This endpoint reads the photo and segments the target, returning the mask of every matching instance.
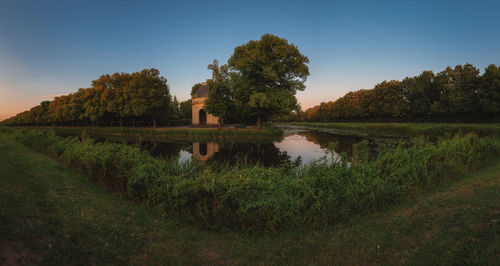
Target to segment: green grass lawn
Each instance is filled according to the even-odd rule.
[[[474,174],[466,176],[454,182],[437,187],[434,191],[384,211],[353,217],[349,221],[317,231],[254,234],[231,232],[213,232],[182,224],[162,215],[160,211],[137,204],[127,199],[120,193],[112,193],[49,157],[33,151],[15,141],[12,137],[0,133],[0,263],[15,264],[185,264],[390,264],[404,263],[413,264],[496,264],[500,259],[500,160],[495,161]]]
[[[479,136],[496,135],[500,135],[500,124],[496,123],[430,123],[426,122],[404,123],[386,123],[364,122],[342,123],[344,122],[290,122],[288,125],[314,128],[333,133],[351,135],[357,135],[369,138],[391,137],[392,138],[408,138],[423,135],[432,138],[455,135],[459,132],[464,133],[474,133]]]
[[[11,127],[0,127],[0,131],[19,130],[35,130],[44,129],[53,130],[56,134],[61,135],[81,136],[83,134],[94,137],[119,138],[134,140],[201,140],[235,140],[243,137],[249,140],[265,140],[272,141],[281,138],[283,132],[276,127],[268,126],[258,129],[254,127],[245,128],[223,127],[225,128],[211,127],[204,128],[188,127],[174,127],[152,128],[138,127],[134,128],[126,127],[96,127],[92,126],[86,127],[38,126],[13,126]]]

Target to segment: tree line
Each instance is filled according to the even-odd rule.
[[[285,39],[269,34],[263,34],[260,40],[252,40],[235,48],[227,64],[221,65],[216,60],[207,67],[212,71],[212,78],[207,80],[210,90],[205,106],[206,111],[220,118],[220,122],[244,123],[255,122],[260,127],[263,122],[277,115],[288,115],[293,111],[300,112],[300,107],[295,96],[297,91],[306,89],[304,83],[310,73],[306,64],[310,62],[307,57],[301,54],[297,47]],[[157,69],[145,69],[140,72],[130,73],[117,73],[110,75],[104,75],[93,81],[91,88],[81,89],[74,93],[57,97],[52,101],[45,101],[33,108],[4,121],[4,125],[65,125],[130,126],[183,125],[191,124],[191,100],[179,103],[176,98],[171,96],[166,78],[160,76]],[[192,96],[202,84],[198,83],[192,87]]]
[[[488,121],[498,119],[500,112],[500,68],[493,64],[488,66],[482,75],[478,69],[470,64],[458,65],[454,68],[448,67],[435,75],[432,71],[424,71],[420,75],[400,80],[384,81],[378,84],[372,89],[364,89],[350,92],[334,101],[324,102],[299,114],[298,119],[304,121],[375,121],[388,120],[395,121],[399,120],[414,121],[425,120],[448,121],[475,121],[479,120]]]
[[[152,68],[132,73],[118,73],[102,75],[96,80],[92,81],[90,88],[81,88],[73,93],[56,97],[51,101],[44,101],[32,108],[2,122],[5,125],[74,125],[87,126],[91,125],[102,126],[134,126],[139,125],[144,126],[171,125],[188,124],[191,119],[191,100],[179,103],[175,97],[172,98],[166,78],[161,76],[157,69]]]

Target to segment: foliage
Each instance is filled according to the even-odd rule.
[[[207,80],[211,89],[206,104],[207,111],[221,118],[220,122],[228,121],[240,123],[252,119],[257,119],[257,126],[261,127],[263,121],[271,117],[290,117],[290,111],[300,112],[300,107],[295,96],[297,91],[306,89],[304,83],[309,75],[308,58],[300,53],[297,47],[286,40],[270,34],[265,34],[258,40],[236,47],[227,64],[220,66],[216,60],[207,67],[212,71],[212,79]],[[43,102],[39,105],[2,122],[3,125],[77,125],[84,126],[95,125],[99,126],[116,124],[135,127],[137,125],[156,127],[157,124],[166,125],[189,125],[191,118],[190,102],[179,103],[175,97],[172,100],[166,78],[160,76],[158,70],[152,68],[133,73],[118,73],[103,75],[93,81],[91,88],[82,88],[74,93],[57,97],[52,101]],[[191,89],[192,96],[202,84],[197,82]]]
[[[207,112],[212,114],[220,118],[220,124],[222,125],[224,122],[231,114],[235,110],[234,105],[234,101],[232,95],[228,65],[219,66],[218,61],[214,59],[214,62],[208,66],[208,69],[212,70],[212,79],[208,80],[208,85],[210,88],[208,99],[205,102],[204,106]]]
[[[297,89],[301,91],[305,89],[304,83],[309,75],[309,70],[306,64],[309,62],[308,58],[300,53],[296,45],[289,44],[287,40],[270,34],[266,34],[256,41],[253,40],[243,45],[236,47],[233,54],[228,62],[231,72],[231,77],[234,83],[234,96],[237,104],[241,110],[245,110],[246,114],[256,117],[259,128],[262,120],[274,114],[288,114],[293,110],[298,110],[298,105],[295,96]]]
[[[373,89],[350,92],[336,100],[307,109],[298,119],[304,121],[337,121],[404,120],[408,121],[429,120],[452,121],[476,121],[480,119],[487,121],[493,121],[500,117],[500,67],[489,65],[481,76],[479,70],[469,64],[462,65],[458,65],[454,68],[448,67],[443,71],[435,74],[431,71],[425,71],[414,77],[408,77],[400,81],[384,81],[376,85]]]
[[[191,96],[193,96],[196,92],[198,89],[198,88],[202,86],[202,83],[196,83],[191,89]]]
[[[0,263],[14,264],[67,265],[80,264],[84,261],[99,265],[128,264],[141,264],[153,265],[169,263],[178,265],[219,264],[319,264],[333,265],[342,264],[364,265],[383,264],[442,265],[463,264],[492,265],[499,261],[500,247],[498,221],[500,217],[498,195],[500,191],[500,160],[496,160],[479,171],[454,181],[435,187],[434,191],[404,202],[395,207],[368,215],[355,216],[345,222],[317,230],[306,230],[282,233],[215,232],[179,223],[169,215],[165,215],[157,208],[147,208],[126,200],[120,193],[112,193],[48,157],[28,149],[4,134],[0,134],[0,200],[3,204],[0,213],[0,230],[3,251],[0,255]]]
[[[75,93],[56,97],[51,101],[44,101],[39,105],[2,122],[2,125],[97,125],[108,124],[112,126],[114,122],[119,121],[120,126],[126,124],[134,126],[138,122],[143,125],[149,125],[156,126],[157,120],[162,124],[176,124],[180,119],[174,116],[180,112],[178,103],[172,102],[166,78],[160,76],[159,71],[153,68],[131,73],[118,73],[102,75],[96,80],[92,81],[92,86],[85,89],[81,88]]]
[[[393,203],[417,194],[428,188],[477,168],[486,161],[500,155],[500,139],[493,137],[480,138],[472,134],[440,140],[436,145],[417,138],[409,148],[400,147],[379,153],[373,161],[366,160],[366,143],[358,145],[353,158],[360,158],[359,162],[349,164],[344,155],[334,162],[320,161],[295,170],[254,166],[198,167],[194,161],[180,166],[175,162],[154,158],[138,149],[117,144],[95,143],[88,139],[64,139],[49,132],[37,130],[17,131],[17,138],[25,144],[43,152],[47,153],[107,184],[125,189],[131,198],[153,205],[158,205],[166,212],[190,223],[196,223],[208,228],[223,229],[252,229],[269,231],[299,229],[305,226],[321,227],[348,218],[354,214],[371,212],[382,209]]]
[[[193,100],[189,99],[188,100],[180,102],[179,105],[179,111],[181,119],[181,124],[188,125],[191,123],[192,117],[192,101]]]
[[[462,133],[473,133],[481,137],[493,135],[500,135],[500,125],[489,123],[469,123],[465,124],[455,123],[373,123],[359,122],[355,123],[325,122],[293,122],[289,125],[296,126],[304,126],[316,128],[326,131],[331,131],[337,134],[359,135],[368,138],[383,138],[387,137],[399,139],[407,139],[424,135],[432,140],[436,140],[443,137],[447,137]]]
[[[479,90],[478,92],[479,100],[481,104],[483,112],[490,114],[498,114],[500,107],[500,66],[495,68],[495,65],[489,65],[485,70],[484,74],[481,76]]]
[[[266,125],[264,129],[246,128],[227,128],[223,129],[215,128],[171,128],[155,130],[150,128],[110,127],[0,127],[0,132],[12,129],[21,131],[26,130],[46,129],[55,132],[56,135],[63,136],[89,136],[93,138],[98,138],[115,139],[120,141],[127,140],[134,142],[149,141],[174,140],[172,139],[181,140],[206,141],[214,140],[221,141],[227,140],[231,141],[237,138],[245,137],[249,141],[258,141],[262,140],[267,141],[275,141],[281,139],[283,135],[283,131],[273,126]]]

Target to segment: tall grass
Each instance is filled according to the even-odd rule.
[[[291,125],[333,129],[343,131],[347,131],[351,134],[355,132],[374,137],[386,137],[409,138],[424,135],[430,138],[435,139],[446,136],[452,136],[461,133],[473,133],[479,136],[500,135],[500,124],[467,124],[445,123],[346,123],[324,122],[292,122]]]
[[[94,143],[91,139],[64,138],[56,136],[53,132],[41,130],[12,131],[18,140],[37,150],[48,154],[85,173],[92,178],[112,187],[123,189],[131,199],[160,207],[168,214],[190,223],[199,224],[204,227],[220,230],[300,230],[306,227],[322,227],[350,217],[356,214],[364,214],[379,210],[429,189],[439,183],[456,178],[465,173],[471,171],[500,154],[500,138],[492,136],[481,138],[473,134],[457,135],[448,139],[442,139],[435,144],[426,141],[422,138],[416,139],[408,148],[383,149],[372,160],[368,160],[366,145],[361,143],[356,147],[353,161],[347,162],[347,156],[343,155],[330,162],[325,160],[316,162],[301,168],[269,168],[256,165],[222,166],[202,166],[194,162],[179,165],[176,161],[155,158],[137,148],[111,143]]]

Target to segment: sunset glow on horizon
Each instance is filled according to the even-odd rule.
[[[191,1],[165,2],[161,1],[124,3],[120,1],[73,3],[65,1],[5,1],[0,8],[0,121],[62,94],[68,94],[87,87],[102,74],[139,71],[145,68],[156,68],[167,78],[171,94],[181,101],[190,98],[190,89],[195,84],[211,77],[207,66],[214,58],[225,64],[236,47],[267,33],[275,34],[298,46],[301,53],[308,57],[310,74],[304,92],[298,92],[297,97],[303,109],[339,98],[349,91],[370,88],[382,81],[417,75],[425,70],[440,71],[449,66],[470,63],[482,70],[489,64],[500,64],[500,21],[497,16],[500,4],[494,1],[444,1],[440,2],[388,1],[379,4],[369,1],[356,4],[331,1],[253,1],[243,4],[230,1]]]

